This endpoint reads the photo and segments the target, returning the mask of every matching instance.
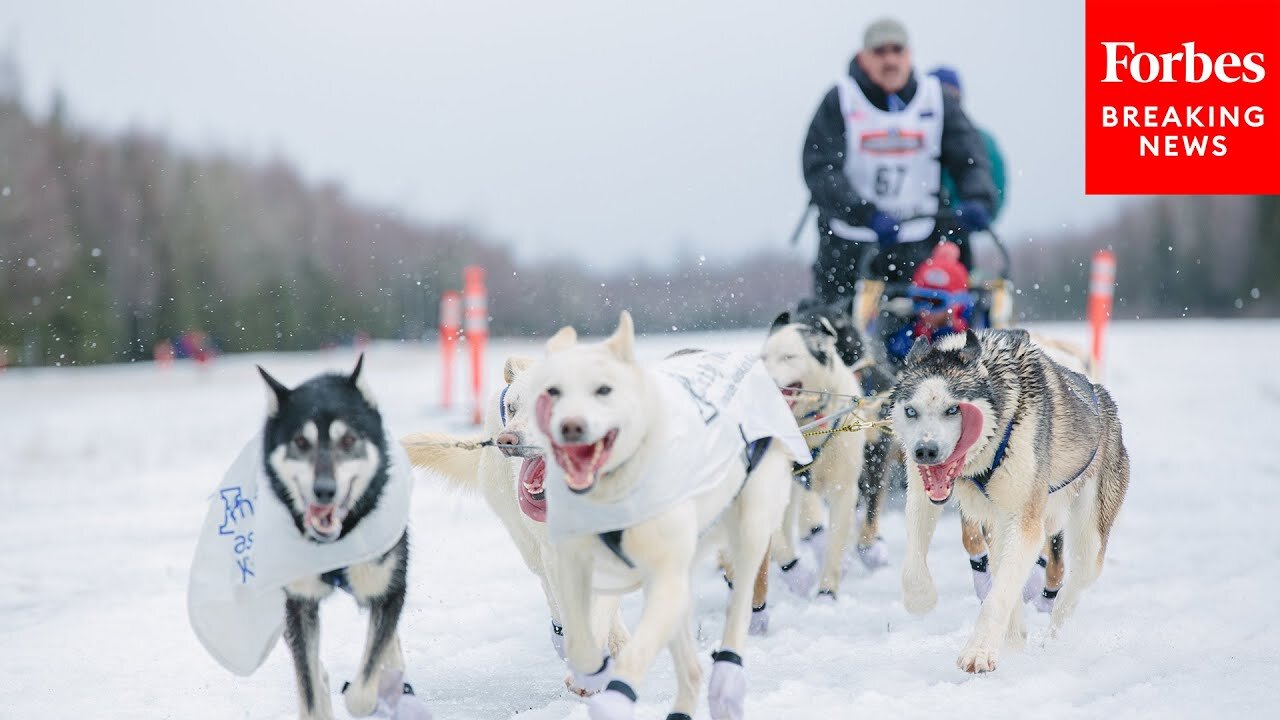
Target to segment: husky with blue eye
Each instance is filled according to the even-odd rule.
[[[388,479],[388,448],[381,417],[367,386],[360,379],[363,356],[350,375],[326,374],[290,389],[258,367],[268,387],[268,413],[263,436],[263,459],[270,490],[289,511],[299,534],[316,544],[338,543],[376,508]],[[319,660],[319,603],[339,588],[347,590],[370,615],[367,640],[356,678],[343,689],[347,708],[354,717],[369,716],[377,707],[381,669],[403,672],[404,664],[396,627],[404,604],[409,550],[407,528],[392,548],[375,560],[296,580],[285,587],[285,637],[294,660],[302,719],[333,719],[327,674]]]
[[[1020,330],[987,330],[946,336],[931,343],[921,337],[912,348],[892,394],[894,431],[903,447],[908,474],[906,518],[907,536],[902,582],[905,607],[912,613],[930,612],[937,603],[937,595],[925,558],[941,507],[955,496],[965,517],[986,526],[992,536],[993,587],[983,603],[973,635],[956,662],[966,672],[994,671],[1004,646],[1019,647],[1026,640],[1021,595],[1027,572],[1047,538],[1064,532],[1067,577],[1053,607],[1051,624],[1055,634],[1074,610],[1082,591],[1100,575],[1111,529],[1127,492],[1130,470],[1115,403],[1106,389],[1056,362]]]

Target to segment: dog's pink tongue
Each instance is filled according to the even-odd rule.
[[[529,486],[541,489],[545,478],[545,459],[541,456],[526,458],[521,465],[518,480],[518,499],[521,510],[531,519],[540,523],[546,521],[546,498],[535,499],[530,491]]]
[[[962,427],[960,436],[950,456],[941,463],[934,465],[918,465],[926,491],[931,500],[942,502],[949,498],[954,482],[965,465],[967,452],[973,445],[981,433],[983,416],[981,410],[969,403],[959,403]]]

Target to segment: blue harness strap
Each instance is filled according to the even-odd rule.
[[[997,448],[991,467],[970,479],[985,497],[989,497],[986,486],[992,474],[1002,464],[1011,436],[1014,425],[1014,421],[1011,420]]]
[[[510,387],[509,383],[508,385],[504,386],[500,393],[499,400],[499,405],[500,421],[501,425],[505,427],[507,421],[505,405],[505,397]]]
[[[321,581],[337,589],[339,589],[353,595],[353,592],[346,574],[346,568],[339,568],[322,574],[320,577]]]
[[[1004,458],[1011,435],[1014,423],[1012,420],[1007,427],[1004,435],[998,447],[991,467],[978,475],[970,479],[986,498],[990,499],[986,486],[992,474],[1001,464]],[[1100,442],[1095,447],[1089,459],[1079,471],[1066,481],[1056,486],[1051,486],[1048,492],[1052,494],[1066,487],[1083,475],[1095,458],[1100,448]],[[1095,416],[1099,415],[1098,397],[1095,387],[1092,394],[1091,403]]]

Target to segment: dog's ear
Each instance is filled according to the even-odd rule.
[[[291,391],[284,385],[275,379],[259,365],[257,368],[260,374],[265,381],[268,387],[267,400],[268,398],[268,416],[275,416],[279,410],[281,405],[286,402]]]
[[[361,377],[364,357],[363,351],[359,356],[355,367],[348,378],[348,382],[359,391],[369,406],[375,408],[377,407],[377,403],[365,379]]]
[[[932,348],[929,340],[923,336],[918,336],[906,358],[906,365],[911,366],[919,363],[927,356]]]
[[[964,346],[959,352],[960,360],[967,365],[976,362],[981,352],[981,346],[976,334],[971,328],[966,331],[966,341]]]
[[[634,350],[635,340],[634,326],[630,313],[625,310],[621,312],[617,329],[604,343],[605,347],[621,361],[631,364],[635,364],[635,354]]]
[[[791,320],[791,315],[789,311],[784,311],[775,318],[769,330],[770,336],[783,326],[790,324]]]
[[[833,338],[838,338],[838,333],[832,325],[830,321],[824,316],[818,316],[814,323],[813,322],[814,329]]]
[[[548,353],[556,353],[574,346],[577,341],[577,334],[575,329],[571,326],[567,326],[562,328],[549,339],[546,344],[546,349]]]
[[[359,377],[362,369],[364,357],[363,351],[358,357],[355,367],[349,377],[349,382],[353,385],[358,385],[359,381]]]
[[[508,358],[504,366],[503,374],[505,383],[510,384],[533,364],[534,360],[531,358],[523,356],[513,356]]]
[[[1010,329],[1006,331],[1006,334],[1017,344],[1021,344],[1030,342],[1030,333],[1024,329]]]

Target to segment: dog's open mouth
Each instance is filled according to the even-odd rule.
[[[518,480],[519,484],[518,493],[519,506],[526,516],[539,523],[546,521],[546,503],[544,490],[545,468],[545,458],[541,455],[524,459],[519,472]]]
[[[802,383],[797,381],[790,384],[780,389],[783,396],[789,407],[793,408],[802,395],[801,391],[803,388]]]
[[[966,455],[981,434],[983,417],[981,411],[974,405],[960,402],[961,434],[950,456],[938,463],[930,465],[917,464],[926,492],[931,501],[937,504],[945,503],[951,495],[955,482],[966,463]]]
[[[334,504],[321,505],[317,504],[309,504],[304,515],[304,526],[309,536],[314,540],[320,542],[330,542],[336,539],[341,532],[343,522],[347,513],[347,509]]]
[[[615,427],[594,443],[559,445],[553,444],[553,451],[557,462],[566,474],[566,484],[574,493],[585,493],[592,487],[598,478],[599,472],[609,459],[618,431]]]

